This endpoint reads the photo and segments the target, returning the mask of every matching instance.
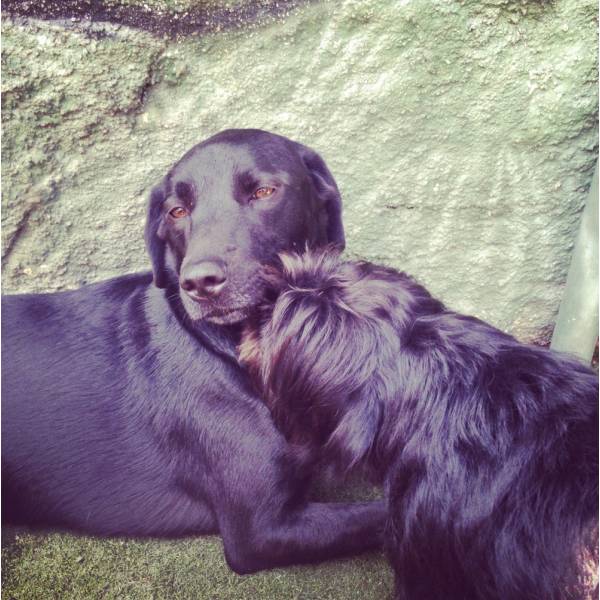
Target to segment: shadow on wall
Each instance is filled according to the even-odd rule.
[[[181,1],[157,0],[148,3],[134,2],[126,0],[105,1],[89,0],[61,0],[41,2],[33,0],[4,0],[3,11],[11,16],[21,16],[55,20],[68,19],[79,19],[91,22],[109,22],[172,37],[183,35],[200,34],[242,27],[252,23],[263,22],[267,19],[283,18],[294,8],[309,0],[244,0],[220,1],[216,0],[192,1]]]

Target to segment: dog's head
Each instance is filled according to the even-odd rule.
[[[240,347],[240,360],[247,365],[258,383],[278,425],[289,438],[299,443],[323,447],[328,461],[345,471],[362,462],[373,448],[387,401],[398,393],[395,373],[403,329],[415,311],[414,282],[404,274],[368,263],[341,261],[338,252],[326,250],[294,254],[282,254],[279,268],[269,270],[266,276],[268,284],[264,300],[246,324]]]
[[[159,287],[178,286],[184,308],[193,321],[204,319],[221,324],[239,322],[259,300],[263,289],[260,273],[264,265],[272,264],[279,251],[334,244],[343,249],[344,235],[341,218],[341,199],[335,180],[319,155],[307,147],[280,136],[259,130],[228,130],[216,135],[195,147],[182,157],[151,192],[145,237],[152,264],[155,284]]]

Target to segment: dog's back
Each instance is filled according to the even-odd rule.
[[[385,422],[383,438],[391,444],[400,442],[393,432],[402,431],[402,446],[390,475],[391,537],[389,556],[399,576],[398,598],[471,598],[495,600],[583,598],[581,555],[591,552],[585,538],[596,528],[598,499],[598,376],[574,358],[537,347],[524,345],[481,321],[450,312],[417,318],[405,340],[404,353],[419,360],[410,366],[428,374],[413,400],[420,417],[405,414],[412,398],[405,398],[397,418],[404,427],[394,429],[391,418]],[[410,372],[400,376],[409,381]]]
[[[274,294],[248,333],[243,351],[262,378],[280,424],[323,446],[323,452],[344,469],[365,460],[385,475],[390,511],[387,546],[389,558],[397,573],[397,598],[505,600],[581,598],[581,560],[586,535],[596,527],[598,498],[598,376],[574,358],[537,347],[524,345],[484,322],[449,311],[407,275],[370,263],[342,262],[336,253],[311,253],[284,257],[282,270],[270,275]]]

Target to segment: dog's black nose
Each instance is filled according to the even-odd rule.
[[[188,265],[182,270],[180,278],[180,286],[184,290],[193,298],[213,296],[219,294],[225,285],[226,279],[224,264],[217,261],[209,260],[211,261],[202,261],[194,264]]]

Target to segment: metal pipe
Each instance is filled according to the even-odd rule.
[[[586,203],[582,215],[581,222],[568,273],[564,294],[557,318],[551,342],[551,348],[577,355],[587,362],[591,361],[598,338],[599,317],[598,262],[598,206],[599,202],[598,179],[598,163],[597,163]]]

